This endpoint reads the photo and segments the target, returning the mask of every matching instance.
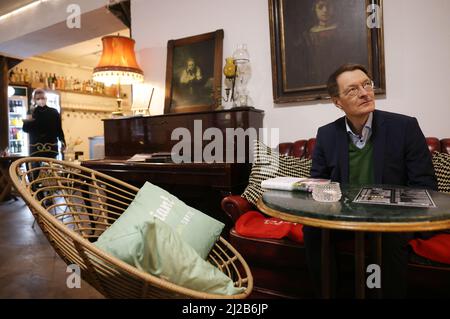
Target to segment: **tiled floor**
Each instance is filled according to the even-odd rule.
[[[80,288],[69,289],[66,284],[66,280],[69,273],[66,273],[66,265],[54,251],[38,226],[32,227],[34,219],[24,202],[20,199],[0,203],[0,298],[84,298],[88,299],[103,298],[99,293],[83,280]]]

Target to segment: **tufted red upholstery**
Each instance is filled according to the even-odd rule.
[[[311,138],[307,140],[298,140],[294,142],[290,142],[280,143],[279,146],[279,152],[280,154],[292,156],[302,158],[311,158],[315,144],[316,141],[315,138]]]
[[[251,267],[255,280],[255,290],[287,297],[311,297],[313,293],[306,266],[303,246],[290,240],[285,240],[250,238],[239,235],[233,228],[229,233],[229,242],[240,251]],[[420,281],[426,284],[427,288],[437,290],[442,284],[450,286],[450,270],[434,268],[431,270],[424,266],[410,265],[408,271],[415,282]],[[279,152],[284,155],[311,158],[315,144],[315,138],[310,138],[279,144]],[[223,198],[222,203],[222,208],[230,218],[233,224],[241,215],[250,210],[258,209],[237,194]],[[450,154],[450,138],[440,139],[433,137],[427,137],[426,139],[430,152],[441,151]],[[353,257],[346,251],[341,258],[347,258],[350,265],[353,261]],[[430,278],[431,282],[427,282],[425,278]],[[450,293],[446,296],[450,298]]]
[[[307,140],[305,139],[298,140],[294,142],[287,142],[279,144],[279,153],[284,155],[288,155],[302,158],[305,157],[311,159],[316,141],[315,137]],[[427,137],[426,139],[430,152],[442,152],[450,154],[450,138],[441,139],[441,140],[435,137]]]
[[[450,138],[444,138],[446,139],[441,139],[440,143],[441,145],[441,152],[448,153],[446,154],[450,154]]]
[[[431,153],[436,152],[434,151],[440,152],[441,150],[441,145],[439,139],[434,137],[427,137],[426,139],[428,146],[429,149]]]

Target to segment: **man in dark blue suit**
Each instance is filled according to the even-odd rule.
[[[424,136],[415,118],[399,114],[375,110],[375,99],[372,81],[363,65],[345,64],[336,70],[329,78],[327,88],[334,104],[345,113],[345,116],[329,124],[319,128],[314,149],[311,176],[317,178],[326,178],[336,182],[354,184],[391,184],[432,189],[437,189],[437,183],[429,150]],[[407,245],[412,233],[383,233],[382,238],[382,252],[381,285],[384,298],[397,298],[406,297],[407,253]],[[321,286],[321,238],[320,229],[312,227],[304,226],[304,232],[307,260],[317,291]],[[335,249],[333,246],[331,259],[332,275],[332,291],[336,294],[336,278],[337,270]],[[349,233],[336,231],[331,233],[332,245],[338,240],[349,237]]]

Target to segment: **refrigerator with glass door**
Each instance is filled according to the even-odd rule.
[[[14,93],[8,98],[9,113],[8,111],[9,123],[9,152],[11,155],[26,156],[28,155],[28,134],[24,133],[22,126],[23,126],[23,121],[26,117],[28,110],[28,88],[25,86],[15,86],[10,86],[14,89]]]

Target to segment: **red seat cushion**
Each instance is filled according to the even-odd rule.
[[[409,242],[415,253],[421,256],[437,262],[445,263],[450,264],[450,234],[438,234],[429,239],[424,240],[422,239],[414,239]]]
[[[235,228],[236,232],[240,235],[250,237],[280,239],[286,237],[296,242],[303,243],[303,230],[302,232],[303,225],[289,222],[276,218],[269,218],[257,211],[249,211],[244,214],[236,221]]]

